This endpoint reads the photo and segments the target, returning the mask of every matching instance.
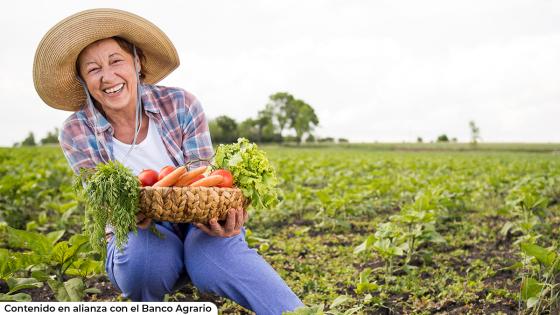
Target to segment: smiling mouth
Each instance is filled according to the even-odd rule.
[[[103,89],[103,91],[107,94],[114,94],[120,92],[124,87],[124,83],[119,84],[111,88]]]

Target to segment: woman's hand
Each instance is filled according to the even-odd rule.
[[[229,209],[226,222],[222,225],[219,224],[216,218],[211,219],[208,226],[198,223],[193,224],[207,234],[211,236],[227,237],[231,237],[240,234],[242,228],[245,223],[248,219],[248,214],[246,210],[241,208],[236,209]]]
[[[136,216],[136,221],[137,227],[141,228],[142,229],[147,229],[150,225],[153,219],[145,217],[144,213],[138,213]]]

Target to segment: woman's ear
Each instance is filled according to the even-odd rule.
[[[142,73],[141,72],[141,64],[140,60],[138,56],[137,55],[134,59],[135,65],[135,69],[138,74]]]

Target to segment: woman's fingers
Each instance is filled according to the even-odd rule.
[[[218,222],[216,218],[212,218],[209,223],[211,230],[214,234],[212,235],[217,236],[223,236],[225,233],[224,229],[222,227]]]
[[[136,222],[138,223],[142,222],[145,218],[145,214],[141,212],[140,212],[136,214]]]
[[[137,227],[142,228],[140,229],[145,229],[149,227],[152,221],[152,219],[151,218],[147,218],[144,213],[141,212],[136,215],[136,221]]]
[[[213,236],[227,237],[231,237],[240,234],[242,228],[244,224],[248,217],[246,210],[240,208],[238,209],[230,209],[227,214],[226,221],[224,225],[220,225],[217,219],[213,218],[209,221],[208,226],[203,224],[197,223],[194,225],[207,234]]]
[[[236,231],[241,229],[243,227],[244,223],[244,218],[243,209],[239,208],[235,210],[236,216],[236,220],[235,229]]]
[[[236,210],[234,209],[229,209],[226,222],[225,225],[225,231],[228,235],[235,231],[236,223]]]
[[[137,223],[137,226],[142,229],[146,229],[147,228],[151,225],[152,219],[150,218],[144,218],[143,220]]]
[[[204,224],[196,223],[195,226],[207,234],[212,236],[216,236],[212,230],[205,225]]]
[[[247,221],[248,223],[249,215],[246,209],[243,209],[243,223],[244,225]]]

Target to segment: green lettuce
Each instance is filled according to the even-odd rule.
[[[235,186],[241,189],[244,196],[251,201],[251,206],[257,209],[268,209],[275,206],[278,202],[277,189],[278,180],[274,170],[268,160],[264,151],[260,150],[256,144],[250,142],[244,138],[239,138],[237,143],[218,145],[214,161],[215,167],[229,170],[233,176]]]

